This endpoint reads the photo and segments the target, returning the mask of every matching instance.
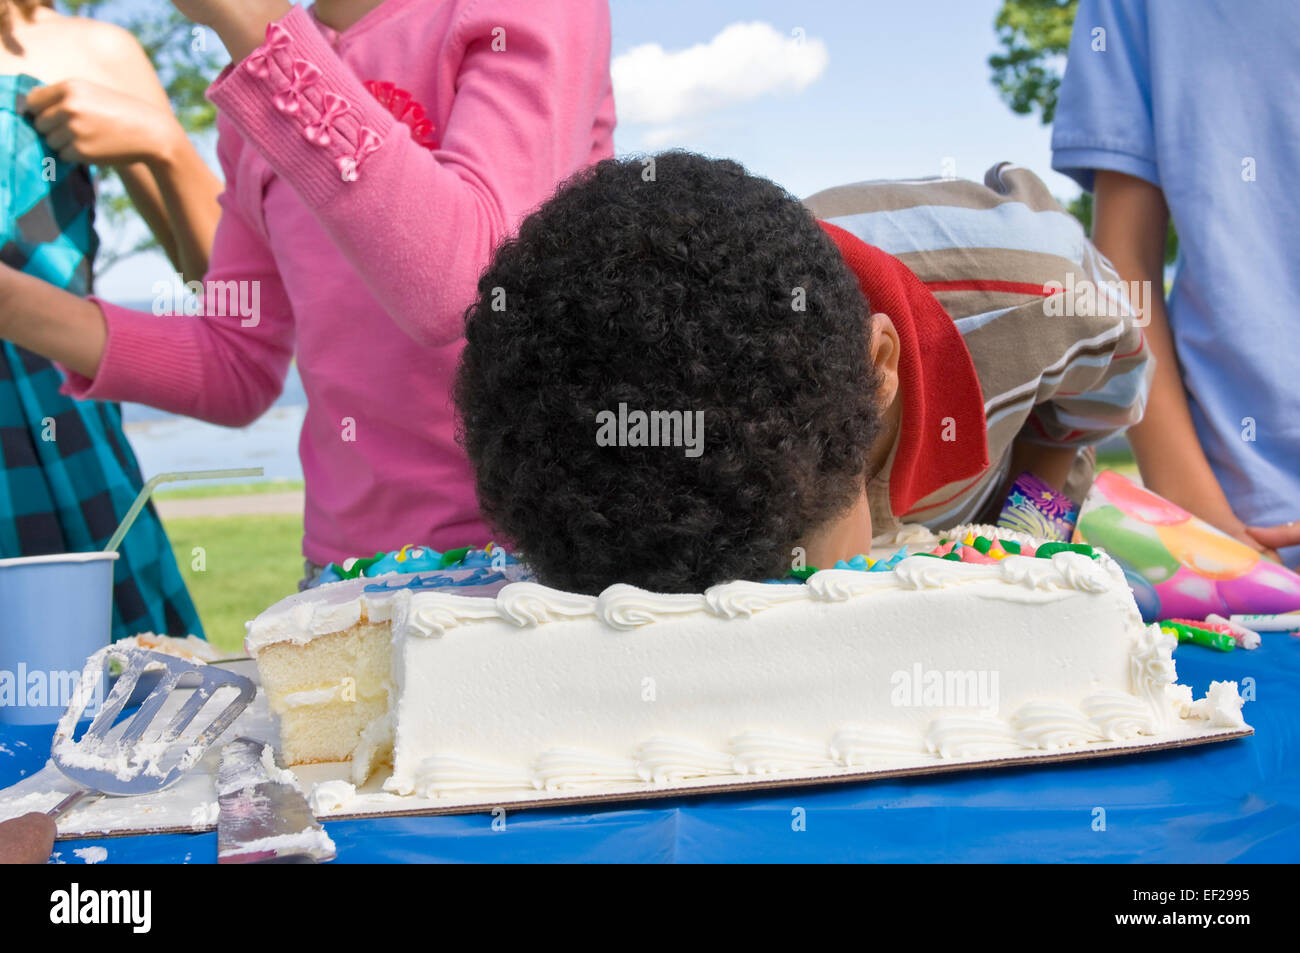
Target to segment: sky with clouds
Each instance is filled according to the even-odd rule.
[[[642,153],[677,147],[733,158],[802,197],[832,185],[877,178],[916,178],[954,171],[960,177],[979,179],[989,166],[1006,158],[1035,170],[1062,199],[1078,194],[1073,182],[1050,171],[1049,130],[1033,118],[1014,115],[1001,101],[989,80],[987,57],[997,48],[993,22],[1001,0],[656,0],[611,0],[613,76],[619,123],[614,136],[616,153]],[[98,292],[111,300],[140,300],[172,270],[161,255],[145,254],[123,261],[99,276]]]

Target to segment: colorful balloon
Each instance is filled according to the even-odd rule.
[[[1156,526],[1155,531],[1170,553],[1184,566],[1210,579],[1225,580],[1241,576],[1251,571],[1262,558],[1257,551],[1198,520],[1174,526]]]
[[[1148,623],[1156,621],[1161,617],[1161,603],[1159,595],[1153,585],[1131,567],[1122,561],[1117,560],[1123,570],[1125,578],[1133,593],[1143,621]]]
[[[1228,580],[1218,582],[1217,588],[1233,613],[1274,614],[1300,610],[1300,576],[1293,572],[1269,560],[1261,559],[1255,569],[1247,575]]]
[[[1163,617],[1181,618],[1202,618],[1211,613],[1223,615],[1229,611],[1218,589],[1218,583],[1199,575],[1193,570],[1183,567],[1170,580],[1153,586],[1160,602],[1160,612]]]
[[[1105,549],[1120,563],[1145,619],[1153,612],[1160,620],[1175,617],[1202,619],[1211,614],[1275,613],[1300,610],[1300,575],[1261,557],[1253,548],[1218,531],[1205,522],[1116,473],[1103,470],[1083,504],[1074,537]]]
[[[1190,513],[1173,503],[1135,484],[1117,473],[1107,470],[1097,475],[1092,492],[1101,494],[1123,512],[1141,522],[1153,525],[1174,525],[1188,521],[1192,518]]]
[[[1076,538],[1104,549],[1112,555],[1122,559],[1140,574],[1154,584],[1170,580],[1182,566],[1159,536],[1156,527],[1145,524],[1112,505],[1099,505],[1084,512],[1077,523]]]

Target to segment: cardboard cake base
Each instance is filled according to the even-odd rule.
[[[832,768],[736,776],[732,778],[705,777],[657,785],[651,782],[611,784],[577,793],[573,791],[524,791],[455,797],[428,798],[397,795],[382,791],[383,771],[358,790],[356,800],[345,808],[318,815],[323,820],[359,819],[383,815],[408,816],[483,813],[500,807],[515,810],[607,804],[616,802],[825,785],[1075,761],[1167,750],[1243,738],[1253,734],[1253,728],[1190,730],[1183,736],[1152,739],[1148,744],[1128,740],[1053,751],[1033,751],[992,757],[963,759],[924,756],[913,763],[897,762],[886,769]],[[346,762],[298,766],[293,770],[307,791],[324,780],[348,780],[350,766]]]
[[[500,808],[519,810],[537,808],[598,806],[614,802],[846,783],[1009,767],[1021,767],[1143,753],[1232,740],[1253,735],[1252,728],[1230,729],[1198,727],[1199,723],[1181,722],[1169,735],[1141,742],[1130,740],[1052,751],[1029,750],[980,758],[944,759],[928,754],[875,769],[853,768],[801,769],[789,772],[691,779],[666,784],[616,783],[581,790],[488,792],[456,797],[425,798],[383,792],[384,771],[377,772],[341,810],[320,814],[323,820],[478,813]],[[59,820],[59,840],[140,834],[214,831],[217,820],[215,782],[221,754],[219,741],[190,772],[172,787],[150,796],[86,798]],[[78,787],[49,763],[39,772],[0,792],[0,820],[32,811],[46,811]],[[243,736],[278,746],[278,731],[260,690],[252,706],[232,725],[222,740]],[[321,781],[350,780],[349,763],[322,763],[293,768],[306,794]],[[256,678],[256,669],[249,663],[241,671]]]

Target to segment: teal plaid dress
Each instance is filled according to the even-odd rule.
[[[144,482],[123,428],[117,404],[75,400],[58,392],[63,378],[50,361],[5,341],[0,349],[0,558],[103,549]],[[0,216],[0,261],[79,295],[89,293],[98,240],[93,225],[95,194],[88,167],[59,161],[24,114],[26,95],[40,81],[25,75],[0,77],[0,157]],[[179,636],[204,633],[158,515],[151,504],[142,512],[122,544],[114,578],[113,639],[147,631]]]

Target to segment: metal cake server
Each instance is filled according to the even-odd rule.
[[[313,863],[331,860],[336,856],[335,845],[315,818],[307,801],[290,773],[276,762],[273,750],[267,743],[246,738],[238,738],[223,746],[218,776],[218,863]]]

